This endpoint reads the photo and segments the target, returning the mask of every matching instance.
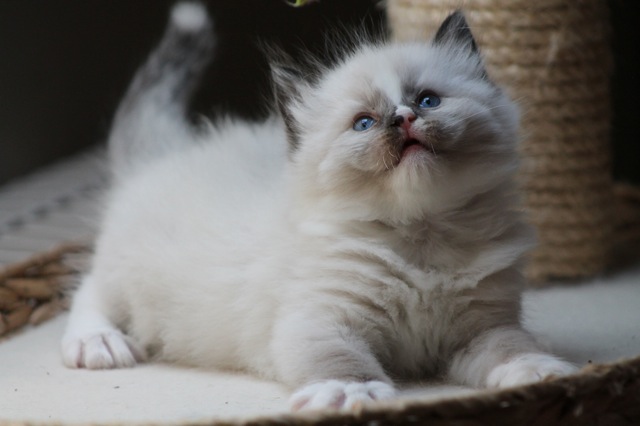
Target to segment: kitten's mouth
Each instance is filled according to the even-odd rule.
[[[403,145],[403,151],[408,148],[415,145],[421,145],[420,141],[419,141],[416,139],[410,138],[405,141]]]
[[[434,147],[430,144],[426,143],[414,138],[408,138],[404,143],[401,150],[401,159],[408,155],[420,151],[425,151],[433,155],[437,155],[437,152]]]

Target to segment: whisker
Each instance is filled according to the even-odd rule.
[[[433,153],[435,158],[438,158],[438,154],[434,147],[432,142],[429,139],[428,142],[432,152]]]
[[[395,163],[399,163],[400,159],[401,159],[397,152],[395,152],[389,148],[389,153],[391,157],[394,161]]]
[[[389,170],[389,167],[386,162],[386,157],[383,162],[384,162],[385,168],[387,170]]]

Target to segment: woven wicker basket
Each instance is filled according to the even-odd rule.
[[[616,426],[640,424],[640,358],[607,365],[589,365],[579,375],[501,391],[488,391],[464,397],[438,401],[407,401],[391,402],[375,408],[348,413],[320,412],[303,415],[289,415],[234,421],[189,422],[184,425],[238,426],[299,425],[345,425],[388,426],[411,425],[448,426],[510,426],[517,425],[558,426],[563,425],[584,426],[597,425]],[[0,301],[12,302],[10,307],[0,308],[1,323],[10,326],[15,333],[31,316],[33,323],[38,323],[56,313],[66,303],[79,269],[87,269],[84,265],[89,249],[76,245],[65,245],[55,250],[0,270]],[[0,400],[0,426],[27,426],[34,423],[7,420],[3,421]],[[46,311],[48,315],[33,317],[38,311]],[[0,333],[0,339],[10,329],[4,328]]]
[[[53,251],[45,252],[16,264],[0,269],[0,343],[7,334],[20,329],[27,324],[37,325],[52,318],[62,311],[68,309],[77,274],[83,269],[80,264],[85,263],[89,250],[88,246],[79,244],[63,244]]]
[[[538,282],[551,278],[576,278],[594,275],[602,271],[608,263],[613,233],[612,202],[613,193],[610,169],[610,122],[609,81],[612,59],[608,44],[609,22],[605,0],[387,0],[388,16],[395,38],[402,40],[428,38],[453,9],[462,8],[481,48],[491,77],[505,86],[522,108],[522,151],[523,157],[522,180],[527,208],[532,222],[537,226],[539,242],[527,270],[529,278]]]

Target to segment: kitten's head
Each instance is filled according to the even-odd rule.
[[[311,74],[289,67],[274,67],[279,105],[289,133],[292,166],[298,183],[298,191],[316,208],[323,206],[336,213],[359,219],[404,223],[420,220],[431,214],[458,208],[475,195],[488,191],[511,177],[516,167],[517,112],[515,107],[495,84],[489,80],[473,37],[461,12],[455,12],[444,22],[431,43],[395,44],[369,44],[347,54],[338,64]]]

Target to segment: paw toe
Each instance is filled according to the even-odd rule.
[[[118,331],[111,330],[101,332],[91,333],[80,336],[65,336],[62,349],[64,362],[68,367],[75,368],[100,369],[123,368],[133,367],[139,361],[144,361],[144,352],[139,349],[135,343]]]
[[[290,399],[290,405],[294,411],[332,408],[333,409],[353,409],[363,405],[368,404],[374,401],[392,398],[395,394],[393,387],[383,382],[378,381],[360,382],[347,382],[335,380],[321,382],[312,384],[304,387],[293,394]]]
[[[575,366],[567,362],[561,360],[551,355],[543,354],[526,354],[517,357],[506,363],[499,365],[492,370],[487,379],[487,386],[501,388],[510,387],[537,382],[556,377],[566,376],[573,373],[577,370]]]

